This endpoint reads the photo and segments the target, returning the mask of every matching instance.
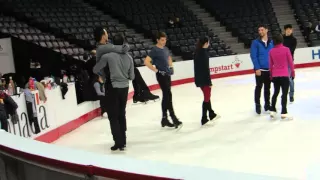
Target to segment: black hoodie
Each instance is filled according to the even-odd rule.
[[[291,52],[292,56],[293,58],[294,56],[294,52],[296,48],[297,44],[297,39],[292,35],[289,36],[283,35],[283,39],[284,39],[283,45],[289,48]]]

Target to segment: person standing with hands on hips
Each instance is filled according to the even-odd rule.
[[[275,46],[270,52],[269,61],[271,78],[274,85],[274,93],[272,99],[272,103],[271,110],[270,114],[271,118],[275,118],[276,110],[276,104],[277,98],[281,88],[282,92],[281,103],[282,107],[281,116],[282,119],[291,119],[293,118],[288,115],[287,108],[287,101],[289,86],[289,78],[291,77],[295,78],[295,73],[292,56],[289,48],[283,46],[283,36],[280,34],[273,36],[273,39]]]
[[[161,89],[163,94],[162,101],[162,119],[161,123],[162,127],[168,126],[169,127],[182,128],[182,122],[180,122],[176,116],[173,108],[171,88],[171,76],[174,72],[173,67],[173,63],[168,48],[164,46],[166,45],[167,37],[164,32],[159,32],[156,37],[157,43],[151,50],[149,54],[146,58],[144,62],[147,67],[156,73],[156,77]],[[167,111],[169,111],[170,116],[173,122],[173,124],[169,122],[167,115]]]
[[[256,84],[254,96],[256,112],[257,114],[261,114],[261,107],[260,100],[262,87],[264,86],[264,99],[265,101],[264,108],[267,113],[270,109],[270,88],[271,84],[269,68],[269,51],[273,48],[273,44],[272,40],[268,38],[268,30],[267,26],[263,25],[259,25],[258,30],[259,35],[260,37],[254,40],[253,41],[251,45],[250,52],[250,56],[253,63],[255,74]]]
[[[293,35],[293,29],[291,24],[288,24],[284,26],[285,33],[283,37],[283,45],[289,48],[292,56],[293,62],[294,60],[294,53],[297,46],[297,40]],[[295,78],[291,77],[289,79],[290,82],[289,91],[290,102],[293,103],[294,101],[294,79]]]

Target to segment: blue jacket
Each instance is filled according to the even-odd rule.
[[[266,47],[265,43],[259,38],[252,41],[250,52],[250,56],[254,66],[254,70],[264,69],[267,70],[269,69],[269,51],[274,47],[273,42],[272,40],[268,40],[267,45]]]

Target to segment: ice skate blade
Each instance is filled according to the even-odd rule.
[[[133,105],[147,104],[148,101],[143,102],[139,101],[133,101]]]
[[[292,121],[293,119],[293,117],[281,117],[281,121]]]
[[[176,126],[176,131],[179,131],[183,126],[183,124],[180,124],[177,128]]]
[[[111,154],[122,154],[126,152],[126,149],[120,150],[119,149],[114,151],[111,150]]]
[[[209,121],[213,122],[221,118],[221,116],[217,114],[216,117]]]
[[[274,121],[275,120],[277,120],[277,117],[273,115],[270,115],[270,119]]]

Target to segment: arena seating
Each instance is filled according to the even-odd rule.
[[[310,33],[310,28],[315,28],[314,24],[315,25],[319,25],[320,15],[320,4],[319,6],[320,1],[318,0],[290,0],[290,3],[295,12],[295,17],[300,26],[300,30],[301,29],[306,40],[311,46],[319,46],[320,44],[320,34],[318,33]]]
[[[0,32],[4,34],[9,34],[17,38],[35,43],[43,47],[46,47],[58,52],[61,52],[62,54],[71,56],[77,59],[83,59],[83,55],[85,54],[85,50],[82,48],[75,46],[74,44],[70,44],[69,42],[56,37],[54,35],[42,32],[39,28],[32,27],[25,23],[18,21],[13,17],[7,16],[0,14]]]
[[[80,0],[58,0],[54,1],[46,0],[10,0],[12,1],[2,0],[3,7],[7,12],[11,13],[19,18],[27,21],[45,31],[51,32],[56,35],[64,38],[84,48],[89,50],[94,48],[96,44],[93,34],[94,27],[100,26],[104,27],[108,30],[109,37],[112,41],[112,37],[115,33],[122,32],[125,36],[127,41],[131,47],[132,54],[134,58],[142,56],[146,56],[150,47],[146,44],[135,37],[128,34],[125,29],[120,28],[116,22],[112,20],[109,16],[105,15],[100,11],[86,3]]]
[[[102,0],[87,0],[105,12],[111,14],[134,28],[140,33],[144,33],[145,37],[155,39],[155,34],[160,31],[166,32],[168,36],[168,46],[175,55],[181,55],[185,61],[193,58],[192,54],[195,48],[195,43],[198,37],[202,35],[208,35],[211,39],[212,45],[210,50],[210,54],[212,57],[228,55],[234,54],[228,46],[222,41],[206,26],[195,16],[191,10],[190,10],[179,1],[175,0],[167,0],[159,2],[158,1],[138,0],[110,0],[106,1]],[[176,18],[177,16],[180,20],[180,24],[173,28],[168,27],[167,24],[170,18]]]
[[[279,25],[271,4],[269,0],[236,0],[238,1],[230,0],[197,0],[195,1],[212,14],[216,19],[220,21],[222,25],[226,26],[227,31],[231,31],[234,37],[238,37],[239,41],[244,43],[245,47],[249,48],[253,39],[257,37],[257,29],[258,24],[267,24],[270,30],[269,36],[274,32],[281,32]]]

